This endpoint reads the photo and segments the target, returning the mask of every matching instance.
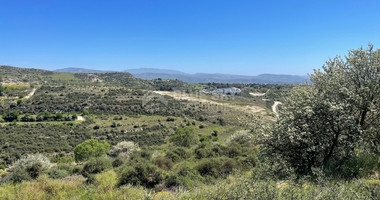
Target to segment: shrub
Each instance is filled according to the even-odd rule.
[[[199,174],[197,170],[193,168],[189,162],[183,162],[176,166],[177,167],[173,170],[177,173],[172,173],[168,175],[165,179],[165,184],[167,187],[174,186],[182,186],[188,189],[190,189],[194,188],[197,182],[201,182],[204,178]]]
[[[202,143],[202,144],[197,147],[194,151],[195,155],[196,158],[199,159],[205,158],[218,156],[218,155],[214,150],[213,152],[213,147],[212,149],[211,145]]]
[[[99,174],[96,174],[94,177],[94,184],[97,190],[97,191],[104,192],[112,191],[117,185],[117,174],[112,170],[110,170]]]
[[[256,152],[252,152],[245,157],[240,157],[238,158],[238,162],[246,169],[248,169],[256,166],[258,162],[258,157]]]
[[[211,134],[212,136],[217,137],[218,135],[218,131],[217,130],[213,130],[213,132]]]
[[[171,173],[165,177],[164,182],[165,186],[169,188],[172,187],[176,187],[182,184],[181,183],[181,182],[178,175],[174,173]]]
[[[166,157],[157,157],[154,162],[157,166],[164,170],[171,170],[173,166],[174,165],[172,160]]]
[[[211,176],[216,178],[227,175],[233,172],[234,169],[237,169],[238,165],[237,164],[233,159],[225,158],[207,158],[199,161],[195,168],[196,168],[200,175],[205,176]]]
[[[179,128],[177,129],[175,134],[174,135],[170,137],[170,141],[174,143],[174,144],[178,146],[189,147],[194,144],[197,143],[197,137],[193,128],[188,126],[189,127]]]
[[[162,182],[162,175],[161,173],[156,166],[149,162],[144,160],[138,160],[140,161],[136,162],[129,166],[130,165],[124,167],[119,178],[119,185],[127,185],[125,184],[140,185],[149,188],[154,188],[154,186]]]
[[[82,115],[89,115],[89,111],[85,109],[85,110],[82,111]]]
[[[171,122],[171,121],[175,121],[175,118],[173,117],[167,117],[166,121]]]
[[[113,122],[110,127],[115,128],[121,126],[121,124],[119,123]]]
[[[11,179],[15,182],[19,182],[23,180],[35,179],[36,178],[44,171],[48,169],[49,169],[51,164],[49,159],[46,157],[40,154],[34,154],[32,155],[27,155],[27,156],[16,161],[14,165],[12,167],[13,172],[12,177]]]
[[[150,160],[152,157],[152,152],[148,150],[141,150],[139,151],[135,151],[131,154],[130,159],[130,160],[134,161],[138,161],[142,159],[146,160]]]
[[[61,169],[53,168],[55,169],[49,169],[51,170],[47,171],[47,173],[49,177],[50,178],[57,179],[61,179],[66,177],[70,175],[68,171]]]
[[[125,160],[123,158],[119,157],[118,157],[114,159],[112,163],[112,166],[115,168],[120,166],[123,165]]]
[[[220,167],[222,164],[221,160],[220,159],[212,158],[206,158],[199,161],[195,168],[199,173],[200,175],[204,176],[208,175],[209,176],[218,177],[220,174]]]
[[[6,122],[12,122],[18,119],[19,115],[19,112],[17,111],[11,111],[13,112],[9,112],[4,115],[3,118]]]
[[[238,166],[236,162],[232,159],[227,159],[226,161],[225,159],[221,167],[220,168],[220,173],[224,175],[226,175],[231,174],[234,170],[238,168]]]
[[[83,166],[81,165],[75,165],[77,166],[72,166],[71,172],[73,173],[71,174],[78,174],[82,172],[83,168]]]
[[[175,162],[185,159],[189,158],[191,156],[190,152],[188,152],[185,148],[181,147],[177,147],[167,152],[166,153],[166,157],[170,159],[174,162]]]
[[[251,134],[249,130],[244,130],[242,131],[238,131],[231,135],[226,141],[227,145],[229,143],[235,142],[241,144],[245,144],[252,141],[253,139],[252,132]]]
[[[210,140],[209,139],[207,136],[204,136],[200,137],[199,141],[202,143],[206,143]]]
[[[22,117],[21,116],[21,121],[26,122],[32,122],[36,121],[36,118],[30,114],[28,113],[26,114]]]
[[[29,173],[25,170],[23,169],[21,169],[16,171],[10,176],[10,180],[15,183],[18,183],[24,181],[32,180],[32,178]]]
[[[128,159],[133,152],[138,151],[140,150],[139,145],[134,143],[135,142],[129,141],[121,141],[123,142],[119,142],[117,145],[113,146],[110,152],[110,155],[116,157],[118,156],[125,159]]]
[[[234,143],[229,143],[229,145],[228,145],[225,153],[228,157],[233,158],[239,156],[240,156],[245,153],[247,152],[245,151],[244,151],[243,147],[237,143],[233,142]]]
[[[90,175],[99,173],[103,171],[112,167],[112,163],[111,160],[105,157],[99,157],[97,158],[91,158],[91,159],[87,161],[82,170],[82,175],[85,177],[89,177]]]
[[[74,158],[70,157],[68,157],[62,156],[64,157],[60,157],[58,162],[61,163],[70,163],[74,162]]]
[[[345,161],[343,164],[341,163],[331,161],[325,166],[327,175],[331,175],[337,177],[348,178],[361,177],[365,177],[372,174],[375,171],[380,169],[380,163],[377,156],[374,154],[365,153],[361,153]]]

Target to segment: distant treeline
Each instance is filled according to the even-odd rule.
[[[58,113],[54,114],[50,112],[46,111],[35,115],[28,113],[20,115],[21,114],[17,111],[12,111],[4,114],[0,117],[6,122],[13,122],[17,121],[24,122],[33,122],[52,121],[73,121],[77,119],[77,114],[75,113]]]

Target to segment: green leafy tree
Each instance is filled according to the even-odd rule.
[[[98,157],[104,155],[110,150],[110,146],[109,143],[103,140],[104,141],[100,141],[93,139],[89,139],[78,145],[74,148],[74,153],[76,162],[77,161],[83,161],[88,159],[92,157]]]
[[[311,76],[312,85],[296,87],[283,105],[278,121],[274,127],[272,132],[266,139],[265,144],[267,152],[271,154],[276,154],[289,163],[299,173],[310,173],[313,167],[321,167],[333,160],[339,163],[343,162],[354,155],[354,148],[365,148],[372,151],[379,151],[380,139],[379,130],[380,124],[379,120],[380,96],[380,50],[374,51],[370,44],[369,49],[350,50],[345,59],[338,57],[329,60],[323,67],[324,71],[316,70]]]
[[[26,113],[25,115],[21,117],[21,121],[26,122],[32,122],[36,120],[34,116],[29,113]]]
[[[177,145],[178,146],[189,147],[194,144],[198,141],[196,136],[195,131],[192,127],[188,126],[183,128],[178,128],[173,136],[170,137],[170,141]]]
[[[5,121],[10,122],[17,120],[19,116],[19,112],[17,111],[11,111],[13,112],[9,112],[4,115],[3,118]]]

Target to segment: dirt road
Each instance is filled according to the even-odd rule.
[[[34,88],[29,94],[24,97],[24,99],[28,99],[32,97],[37,89],[38,88]]]
[[[265,111],[265,109],[261,107],[252,105],[248,105],[244,106],[234,105],[230,103],[223,103],[207,99],[203,98],[201,97],[203,96],[193,96],[189,94],[176,92],[162,91],[154,91],[154,93],[162,95],[167,95],[174,98],[174,99],[181,100],[185,100],[199,102],[207,103],[216,105],[220,105],[224,106],[238,110],[248,113],[257,113]]]
[[[278,117],[278,105],[282,104],[282,102],[277,101],[276,100],[272,106],[272,110]]]

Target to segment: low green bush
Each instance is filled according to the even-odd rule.
[[[160,157],[155,158],[154,162],[156,166],[157,165],[160,168],[164,170],[171,170],[174,164],[172,160],[166,157],[160,156],[162,157]]]
[[[49,177],[49,178],[56,179],[61,179],[66,177],[70,175],[70,173],[68,171],[61,169],[54,168],[49,170],[48,169],[47,173]]]
[[[180,147],[176,147],[166,152],[166,157],[173,161],[173,162],[177,162],[181,160],[189,158],[191,156],[191,152],[189,152],[186,148]]]
[[[380,169],[380,162],[378,158],[379,157],[374,154],[366,153],[359,153],[359,154],[352,157],[342,162],[343,161],[331,161],[326,165],[324,170],[325,172],[328,176],[332,176],[336,178],[349,178],[362,177],[366,177],[372,174],[376,171]]]
[[[35,154],[31,155],[28,155],[16,161],[15,163],[12,167],[12,171],[13,171],[10,176],[10,180],[14,182],[20,182],[24,180],[28,180],[35,179],[40,176],[43,172],[50,168],[51,162],[50,164],[50,160],[46,157],[40,154]]]
[[[112,162],[112,166],[115,168],[120,166],[124,164],[125,160],[125,158],[120,157],[116,157]]]
[[[211,176],[215,177],[215,178],[220,176],[220,167],[222,164],[222,160],[218,158],[206,158],[201,160],[200,160],[196,166],[196,170],[198,171],[200,175],[205,176]]]
[[[81,174],[85,177],[89,177],[90,175],[99,173],[107,169],[110,169],[112,166],[112,162],[109,158],[105,157],[99,157],[97,158],[92,158],[86,162],[82,170]]]
[[[160,184],[162,181],[162,174],[160,170],[153,164],[145,160],[134,161],[136,162],[126,165],[124,165],[119,176],[119,186],[129,184],[140,186],[143,186],[147,188],[154,188],[156,184]]]
[[[183,128],[178,128],[175,133],[175,134],[171,136],[169,140],[173,143],[178,146],[187,147],[189,147],[197,143],[198,141],[197,136],[193,127],[188,126]]]

